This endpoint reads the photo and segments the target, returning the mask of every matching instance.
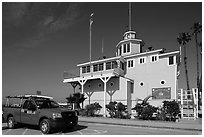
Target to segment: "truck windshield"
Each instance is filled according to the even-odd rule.
[[[59,104],[54,101],[50,100],[37,100],[35,101],[38,107],[38,108],[42,109],[43,108],[58,108],[59,106]]]

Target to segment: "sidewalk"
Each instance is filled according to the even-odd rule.
[[[163,128],[174,129],[191,130],[202,131],[202,119],[193,120],[183,119],[178,122],[159,121],[150,121],[146,120],[128,119],[115,119],[111,118],[97,117],[79,117],[79,122],[97,123],[108,124],[118,125],[129,126],[147,127],[156,128]]]

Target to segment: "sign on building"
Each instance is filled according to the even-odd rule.
[[[165,88],[152,88],[152,94],[155,98],[152,99],[171,99],[171,88],[169,87]]]

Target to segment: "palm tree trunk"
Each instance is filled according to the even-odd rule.
[[[190,89],[188,76],[187,63],[186,50],[186,46],[184,44],[183,48],[184,46],[184,61],[185,73],[186,77],[187,89],[188,91]]]
[[[197,66],[197,89],[199,86],[199,56],[198,53],[199,55],[198,50],[198,46],[197,37],[197,33],[195,33],[195,37],[196,47],[196,52]]]

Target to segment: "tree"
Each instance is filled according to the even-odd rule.
[[[83,103],[86,98],[85,99],[84,94],[79,93],[81,92],[75,92],[77,93],[70,94],[69,97],[66,98],[68,103],[75,103],[78,109],[79,107],[80,109],[80,103]]]
[[[186,49],[186,45],[191,39],[191,35],[187,33],[179,33],[179,36],[177,37],[177,41],[181,46],[182,44],[182,46],[184,49],[184,61],[185,73],[186,77],[187,89],[188,91],[190,89],[188,76],[187,61]]]
[[[200,85],[200,81],[199,78],[200,80],[199,67],[199,53],[198,49],[200,46],[201,45],[198,41],[198,36],[197,38],[199,32],[200,33],[202,30],[202,24],[201,26],[200,22],[195,22],[197,23],[194,23],[193,27],[190,28],[193,30],[192,36],[193,34],[195,36],[195,40],[196,52],[197,68],[197,87],[199,92],[202,90],[199,89]],[[199,103],[201,100],[200,99],[202,98],[199,97]]]

